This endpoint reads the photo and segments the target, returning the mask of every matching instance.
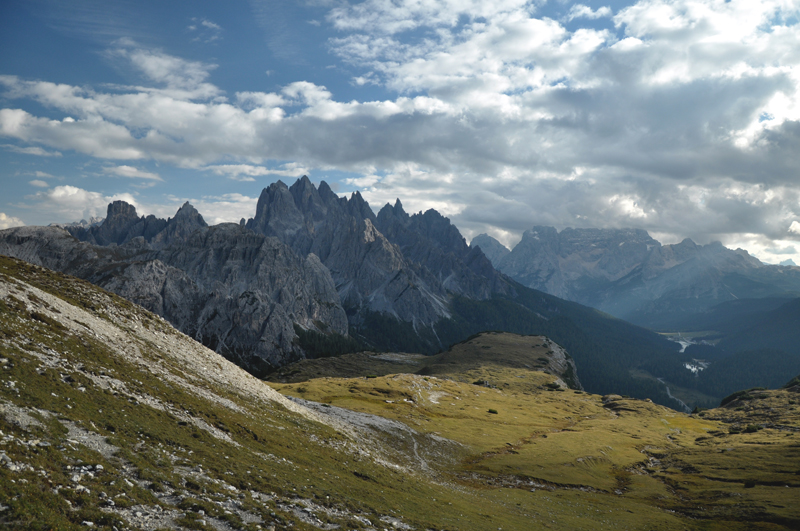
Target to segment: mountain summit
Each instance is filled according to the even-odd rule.
[[[342,302],[353,323],[361,323],[369,311],[387,314],[403,321],[429,327],[442,318],[450,318],[449,299],[454,294],[479,299],[489,298],[494,292],[511,292],[510,286],[479,251],[471,251],[456,227],[434,210],[411,216],[405,213],[399,199],[393,207],[387,204],[377,216],[357,191],[348,198],[338,197],[323,180],[317,189],[305,175],[290,187],[279,181],[264,189],[259,199],[255,217],[247,222],[246,227],[263,235],[276,237],[300,255],[314,253],[331,272]]]
[[[742,249],[728,250],[719,241],[700,246],[688,238],[677,244],[663,245],[639,229],[565,229],[559,233],[554,227],[537,226],[525,232],[519,244],[496,263],[498,269],[526,286],[602,310],[616,316],[644,326],[663,327],[728,300],[782,296],[800,292],[800,269],[765,265]]]

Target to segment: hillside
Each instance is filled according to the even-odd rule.
[[[692,323],[687,322],[685,330],[700,330],[702,335],[687,346],[684,352],[649,361],[641,365],[642,369],[663,379],[670,384],[674,394],[693,406],[707,407],[715,405],[725,396],[739,389],[754,387],[776,388],[781,386],[789,375],[800,372],[800,299],[759,299],[728,302],[715,307]],[[687,366],[703,368],[694,372],[687,370]],[[691,396],[696,392],[703,393],[701,397]]]
[[[472,365],[455,364],[433,376],[402,374],[350,379],[324,378],[277,386],[291,401],[150,313],[88,283],[5,257],[0,258],[0,497],[0,526],[11,529],[296,529],[439,529],[460,530],[531,529],[788,529],[800,526],[800,510],[795,503],[800,465],[798,387],[738,396],[722,408],[691,417],[649,402],[609,395],[604,397],[554,386],[555,376],[530,368],[486,365],[475,352],[495,350],[513,339],[491,334],[481,335],[439,360],[472,359]],[[486,371],[490,386],[457,380],[473,371]]]
[[[577,375],[577,368],[573,360],[563,348],[544,336],[522,336],[515,334],[499,332],[486,332],[472,337],[451,347],[448,351],[432,356],[425,356],[417,354],[361,352],[334,357],[300,361],[281,368],[266,377],[268,381],[284,383],[290,382],[295,383],[323,377],[342,377],[346,378],[382,376],[399,373],[412,373],[424,375],[443,375],[469,383],[480,381],[492,386],[491,379],[484,372],[489,366],[501,369],[534,369],[557,377],[560,385],[574,389],[584,390]]]

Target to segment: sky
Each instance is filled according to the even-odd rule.
[[[304,174],[344,195],[358,190],[375,210],[399,197],[408,213],[435,208],[452,220],[468,240],[485,231],[512,247],[531,226],[641,228],[665,244],[689,237],[702,245],[717,240],[732,248],[743,248],[767,263],[800,259],[800,0],[581,0],[438,0],[267,0],[233,1],[5,0],[0,11],[0,228],[76,221],[104,215],[108,202],[121,199],[136,205],[138,213],[169,217],[188,199],[211,224],[253,217],[260,190],[279,179],[289,184]]]

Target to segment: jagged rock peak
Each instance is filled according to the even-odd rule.
[[[377,215],[378,224],[382,227],[389,228],[393,221],[399,222],[404,226],[408,224],[410,217],[404,210],[400,199],[398,198],[393,206],[387,202]]]
[[[289,189],[294,199],[296,207],[305,215],[310,214],[315,223],[324,219],[327,212],[327,207],[323,199],[316,188],[306,175],[296,181]]]
[[[451,223],[450,219],[444,216],[434,209],[430,209],[422,213],[415,214],[411,217],[412,223],[416,226],[416,230],[431,240],[441,245],[443,250],[458,253],[464,253],[468,252],[468,245],[458,229]]]
[[[182,219],[189,218],[197,220],[202,226],[207,226],[207,224],[204,220],[202,216],[192,204],[187,200],[178,210],[175,215],[173,219]]]
[[[320,196],[326,203],[338,200],[339,198],[327,183],[326,181],[321,181],[317,190]]]
[[[510,253],[511,251],[496,239],[485,233],[483,233],[473,238],[470,244],[470,248],[480,248],[486,257],[491,261],[493,266],[497,267],[502,259],[504,257]]]
[[[348,208],[351,214],[358,219],[368,219],[374,223],[376,220],[376,216],[367,202],[363,198],[359,191],[354,191],[348,201]]]
[[[107,210],[106,222],[119,219],[129,219],[138,220],[139,217],[134,206],[122,200],[116,200],[108,205]]]

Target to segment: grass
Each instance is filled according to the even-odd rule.
[[[795,526],[800,522],[800,512],[792,501],[800,484],[800,438],[795,434],[800,424],[790,391],[766,391],[774,400],[757,411],[788,411],[780,420],[783,430],[765,428],[745,434],[753,414],[732,407],[706,411],[701,415],[686,415],[647,401],[549,390],[554,377],[531,369],[509,368],[505,362],[498,366],[490,363],[464,371],[454,363],[454,374],[437,377],[401,374],[378,378],[320,379],[275,387],[286,394],[399,420],[424,433],[436,434],[463,443],[469,450],[451,472],[460,484],[476,489],[513,490],[525,499],[520,504],[533,513],[537,498],[531,490],[548,493],[565,506],[600,501],[624,526],[655,528],[662,526],[743,529]],[[581,518],[572,520],[577,529],[604,524],[584,513]],[[668,524],[670,513],[702,520],[702,524],[681,518]],[[729,435],[728,427],[741,425],[744,433]],[[625,519],[629,510],[638,516],[635,524]],[[495,382],[496,388],[483,386],[485,381]],[[393,399],[403,396],[411,402]]]
[[[158,318],[89,284],[0,256],[0,288],[9,294],[0,298],[0,382],[0,450],[21,469],[0,468],[0,527],[12,529],[84,529],[83,520],[102,528],[123,527],[126,513],[112,511],[106,500],[115,500],[115,507],[155,507],[178,514],[171,525],[189,529],[213,529],[212,521],[238,529],[256,530],[238,511],[244,511],[266,528],[318,529],[301,518],[304,503],[319,521],[351,529],[390,527],[380,519],[394,516],[416,529],[480,530],[513,529],[743,529],[797,527],[800,520],[795,500],[800,474],[796,393],[790,390],[758,392],[758,398],[690,417],[642,400],[615,398],[552,389],[556,376],[539,370],[550,366],[540,339],[481,335],[463,348],[461,361],[446,353],[427,365],[430,374],[390,374],[375,369],[378,363],[420,371],[419,358],[398,363],[378,359],[358,378],[317,378],[290,384],[272,384],[283,393],[394,419],[416,430],[416,435],[376,430],[368,439],[356,439],[268,400],[255,400],[247,391],[209,380],[202,369],[164,354],[152,338],[161,333],[188,349],[192,345]],[[125,349],[103,342],[87,326],[69,327],[52,304],[30,299],[31,285],[117,327]],[[108,444],[102,452],[74,438],[76,431]],[[187,387],[167,381],[161,373],[182,378],[196,387]],[[71,479],[91,464],[92,476],[84,473],[79,484]],[[18,410],[39,422],[26,427]],[[145,362],[139,364],[127,349],[136,348]],[[763,427],[754,433],[743,433],[753,423]],[[429,469],[420,467],[417,454],[426,459]],[[458,442],[456,447],[432,435]]]

